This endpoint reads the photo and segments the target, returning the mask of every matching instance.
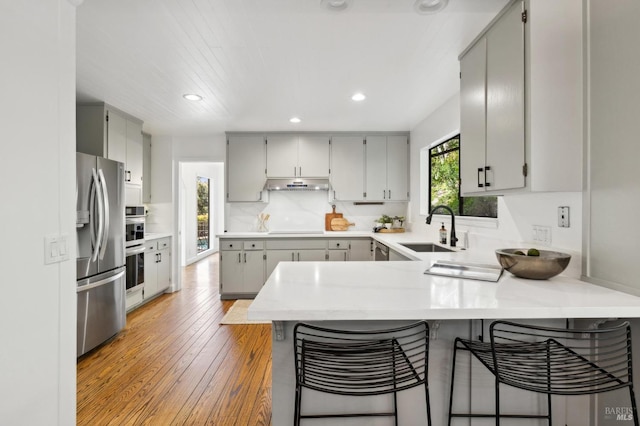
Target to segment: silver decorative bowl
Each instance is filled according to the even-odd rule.
[[[503,268],[516,276],[523,278],[541,280],[548,279],[557,275],[564,271],[569,263],[571,258],[569,254],[553,251],[543,250],[539,250],[539,256],[530,256],[526,255],[528,249],[522,249],[514,248],[496,250],[496,254],[498,261]],[[515,254],[516,250],[526,254]]]

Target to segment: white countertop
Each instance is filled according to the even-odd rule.
[[[421,261],[377,262],[280,262],[250,307],[248,317],[255,320],[294,321],[334,320],[478,319],[577,318],[640,317],[640,298],[574,279],[561,276],[543,281],[520,279],[505,271],[497,283],[426,275],[422,273],[436,260],[455,259],[461,261],[486,263],[489,257],[484,254],[463,251],[455,253],[420,253]]]
[[[168,233],[145,233],[145,240],[153,240],[172,236],[172,234],[167,232]]]
[[[343,239],[358,238],[371,238],[384,244],[406,256],[413,260],[428,260],[430,254],[417,253],[402,246],[398,243],[407,242],[428,242],[423,234],[409,232],[399,233],[375,233],[371,231],[321,231],[310,233],[248,232],[232,232],[216,235],[221,239],[250,239],[254,238],[261,239],[297,239],[320,238],[339,238]],[[489,259],[495,262],[495,257],[491,254]],[[456,251],[460,251],[460,248],[455,248]],[[448,245],[444,247],[450,248]]]

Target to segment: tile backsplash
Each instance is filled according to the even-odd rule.
[[[260,214],[270,214],[267,224],[269,231],[324,231],[325,221],[325,214],[332,211],[331,205],[328,200],[328,193],[324,191],[272,191],[269,195],[269,203],[227,203],[225,209],[225,228],[227,232],[253,232],[258,231]],[[350,230],[371,230],[374,226],[374,222],[383,214],[391,216],[407,216],[407,202],[401,202],[385,203],[381,205],[356,205],[352,202],[335,202],[336,212],[343,213],[344,218],[355,224]]]

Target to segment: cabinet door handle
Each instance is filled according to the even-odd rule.
[[[158,263],[161,263],[162,261],[162,253],[158,253],[159,258]]]
[[[299,176],[302,177],[301,166],[299,168]]]
[[[345,250],[344,255],[344,261],[347,261],[347,253]]]
[[[483,173],[484,168],[478,168],[477,180],[477,184],[479,188],[481,188],[485,185],[481,182],[480,176],[482,172]],[[486,180],[486,177],[485,178]]]
[[[298,251],[297,256],[297,261],[300,261],[300,254]]]
[[[238,263],[241,263],[241,253],[238,253]]]
[[[490,166],[486,166],[485,168],[484,179],[484,186],[486,187],[490,187],[491,185],[488,181],[487,176],[487,172],[492,170]]]
[[[294,177],[297,177],[297,169],[294,165]]]
[[[294,256],[296,255],[292,252],[292,261],[296,260],[295,259]]]
[[[131,182],[131,171],[126,171],[127,176],[126,180],[127,182]]]
[[[383,190],[383,199],[386,199],[386,190]]]
[[[388,199],[391,200],[391,190],[388,190]]]
[[[247,255],[248,254],[244,253],[244,263],[247,263]]]

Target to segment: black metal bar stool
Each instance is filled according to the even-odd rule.
[[[625,322],[615,327],[596,329],[567,329],[522,325],[507,321],[494,321],[490,327],[490,342],[485,342],[456,338],[454,346],[448,425],[454,417],[495,417],[498,426],[501,418],[543,418],[552,426],[551,395],[581,395],[601,393],[628,387],[631,402],[634,425],[639,426],[632,379],[631,333],[629,323]],[[458,349],[468,351],[484,365],[495,376],[495,414],[452,413],[455,360]],[[500,410],[500,384],[547,395],[547,414],[536,415],[502,414]]]
[[[294,329],[294,341],[296,380],[294,425],[300,425],[301,419],[324,418],[367,417],[387,416],[395,418],[395,424],[398,425],[397,393],[420,385],[424,386],[427,421],[431,426],[431,417],[428,384],[428,367],[429,327],[427,322],[422,321],[405,326],[381,330],[341,330],[324,328],[298,322]],[[337,395],[361,396],[393,394],[393,411],[383,412],[336,414],[301,414],[302,398],[304,388]]]

